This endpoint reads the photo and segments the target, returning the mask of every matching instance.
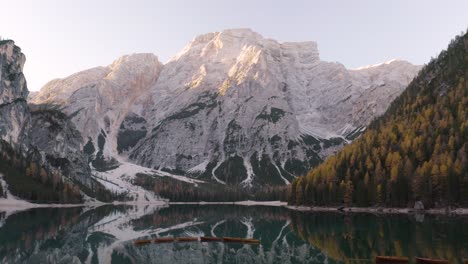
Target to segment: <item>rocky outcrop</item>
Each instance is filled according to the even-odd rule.
[[[82,138],[80,133],[66,115],[57,110],[49,109],[35,109],[32,105],[31,118],[31,122],[28,126],[29,130],[26,135],[25,141],[29,139],[30,145],[40,150],[43,161],[53,167],[61,170],[63,175],[86,186],[91,187],[91,170],[88,164],[88,157],[81,151],[83,147]]]
[[[14,41],[8,40],[0,42],[0,139],[4,140],[12,145],[16,146],[20,144],[19,139],[23,131],[24,125],[29,119],[29,114],[26,101],[28,94],[28,92],[25,78],[22,71],[25,61],[25,57],[20,48],[14,45]]]

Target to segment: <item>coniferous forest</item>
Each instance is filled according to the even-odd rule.
[[[32,154],[27,157],[19,154],[4,141],[0,140],[0,169],[9,185],[9,190],[12,194],[25,199],[45,203],[78,203],[82,202],[79,188],[75,185],[63,180],[58,169],[54,169],[51,167],[41,166],[36,154]],[[7,198],[7,190],[3,190],[0,183],[0,198]]]
[[[311,171],[306,176],[297,178],[290,186],[289,204],[306,205],[336,205],[405,207],[413,205],[415,201],[422,201],[426,207],[463,206],[468,205],[468,37],[465,32],[452,40],[448,47],[420,71],[404,92],[394,101],[384,115],[374,120],[361,137]]]

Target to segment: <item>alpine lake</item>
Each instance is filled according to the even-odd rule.
[[[281,207],[267,206],[215,205],[149,205],[105,205],[95,208],[78,207],[68,208],[39,208],[13,213],[0,211],[0,263],[282,263],[373,263],[377,255],[407,256],[413,261],[415,256],[447,259],[452,263],[462,263],[462,258],[468,258],[468,216],[396,214],[383,214],[315,212],[300,212]],[[136,240],[162,238],[164,237],[233,237],[258,239],[260,244],[191,241],[187,242],[152,243],[136,246]]]

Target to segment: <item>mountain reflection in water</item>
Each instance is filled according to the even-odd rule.
[[[461,257],[468,258],[468,218],[463,216],[436,216],[386,215],[296,212],[280,207],[221,205],[172,205],[167,207],[115,205],[106,205],[94,209],[78,208],[56,208],[34,209],[9,215],[0,211],[0,263],[282,263],[370,263],[378,255],[424,256],[450,259],[450,263],[461,263]],[[202,236],[255,238],[261,240],[261,245],[210,242],[171,243],[137,246],[132,242],[137,239],[154,238],[167,236],[183,237],[190,236]]]

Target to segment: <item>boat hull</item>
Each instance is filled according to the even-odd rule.
[[[386,256],[377,256],[375,260],[377,264],[378,263],[408,263],[409,261],[410,260],[406,257],[387,256]]]
[[[167,243],[174,242],[174,238],[156,238],[154,241],[154,243]]]
[[[175,239],[177,240],[175,241],[180,242],[197,242],[198,240],[198,238],[196,237],[180,237]]]
[[[251,244],[260,244],[260,241],[256,239],[242,239],[242,243]]]
[[[135,242],[134,240],[134,244],[139,246],[144,245],[151,244],[151,240],[136,240]]]
[[[224,237],[223,240],[224,242],[231,243],[242,243],[242,239],[241,238],[231,237]]]
[[[201,237],[200,240],[202,242],[222,242],[223,240],[222,238],[214,237]]]
[[[447,260],[436,259],[422,258],[416,258],[416,263],[419,264],[447,264],[450,262]]]

